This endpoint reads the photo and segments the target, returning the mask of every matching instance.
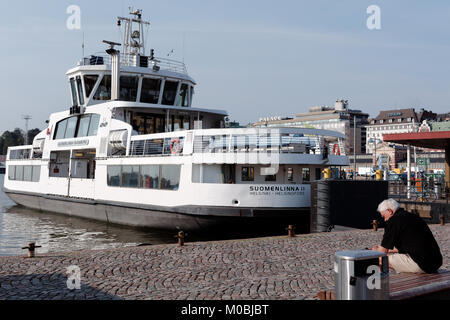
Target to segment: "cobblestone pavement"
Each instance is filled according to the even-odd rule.
[[[380,243],[383,233],[382,229],[376,231],[362,230],[301,235],[294,238],[276,237],[240,240],[188,243],[183,247],[172,245],[158,245],[143,247],[129,247],[117,249],[38,255],[32,259],[24,257],[0,257],[0,299],[199,299],[316,299],[317,291],[334,288],[333,256],[336,251],[342,250],[361,249]],[[450,226],[431,225],[431,228],[440,246],[444,259],[443,268],[450,269]],[[81,289],[68,290],[67,283],[69,275],[66,268],[72,265],[78,266],[81,271]]]

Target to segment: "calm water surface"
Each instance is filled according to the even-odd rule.
[[[20,249],[31,241],[43,247],[36,251],[40,253],[71,251],[87,249],[103,249],[137,245],[143,244],[177,243],[173,232],[167,232],[143,230],[113,225],[86,219],[76,218],[60,214],[46,213],[15,205],[2,190],[3,186],[4,175],[0,173],[0,256],[19,255],[25,255],[28,251]]]

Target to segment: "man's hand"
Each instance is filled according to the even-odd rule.
[[[389,250],[379,245],[377,245],[373,247],[372,247],[371,251],[372,250],[384,253],[388,253],[389,251]]]

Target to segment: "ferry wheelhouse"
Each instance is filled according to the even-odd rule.
[[[82,59],[77,66],[67,72],[73,105],[67,110],[50,115],[47,128],[35,137],[32,145],[8,148],[4,192],[18,204],[36,209],[140,227],[196,229],[219,225],[226,222],[241,223],[261,219],[294,221],[309,214],[310,200],[310,181],[320,179],[324,168],[349,165],[343,146],[344,136],[337,132],[304,128],[228,128],[226,111],[193,107],[195,81],[188,74],[184,64],[174,60],[155,57],[153,49],[145,56],[142,12],[138,10],[130,13],[130,18],[119,17],[119,23],[125,23],[125,33],[122,54],[117,48],[121,44],[105,41],[109,46],[105,54],[96,54]]]

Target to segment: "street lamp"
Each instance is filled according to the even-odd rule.
[[[377,169],[377,162],[376,153],[377,147],[377,143],[382,143],[382,140],[374,138],[370,138],[367,143],[374,144],[374,149],[375,147],[374,151],[375,161],[375,169]]]

